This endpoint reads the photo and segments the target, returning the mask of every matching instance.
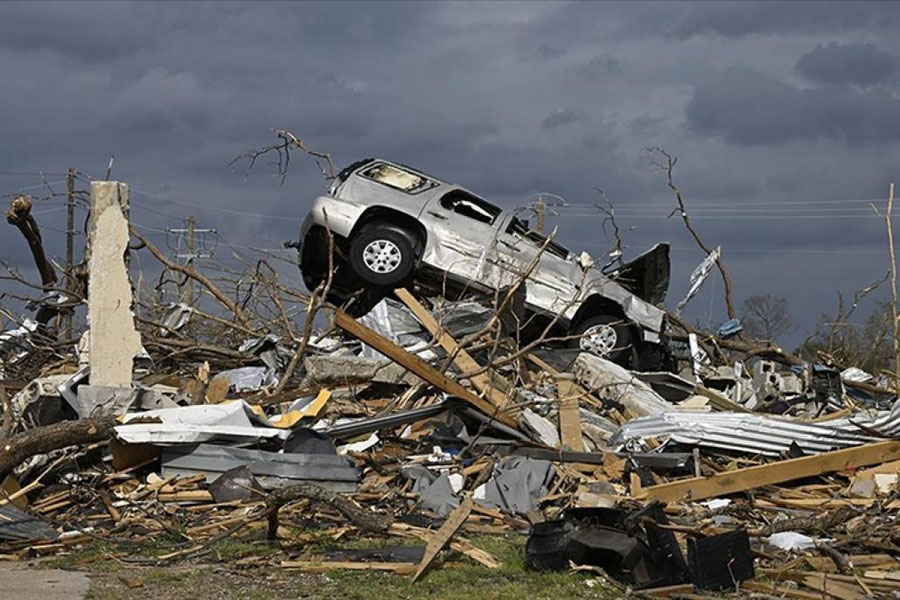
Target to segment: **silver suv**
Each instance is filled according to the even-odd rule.
[[[666,353],[664,347],[665,312],[654,305],[663,301],[668,286],[669,272],[668,244],[660,244],[632,262],[606,273],[531,229],[527,221],[488,202],[465,189],[396,163],[373,158],[357,162],[341,171],[326,195],[317,198],[302,226],[299,246],[301,271],[306,285],[312,290],[327,275],[327,227],[335,239],[335,269],[331,300],[344,301],[361,291],[382,295],[403,284],[436,285],[436,290],[461,289],[488,292],[507,288],[517,281],[536,258],[538,263],[525,281],[524,307],[537,320],[554,318],[573,346],[602,355],[623,365],[636,368],[655,368]]]

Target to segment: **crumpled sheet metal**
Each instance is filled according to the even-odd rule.
[[[861,412],[847,418],[815,423],[744,413],[702,413],[670,412],[655,416],[636,419],[622,426],[609,441],[612,446],[632,449],[639,446],[638,441],[649,438],[667,438],[674,442],[710,448],[771,456],[777,456],[789,450],[794,442],[804,453],[814,454],[881,441],[887,438],[900,438],[900,400],[897,400],[889,411]]]
[[[171,408],[126,414],[123,418],[125,424],[115,427],[117,439],[127,443],[179,444],[198,443],[213,440],[241,442],[256,441],[265,438],[288,438],[290,431],[270,427],[268,422],[262,419],[243,401],[211,405],[200,405]]]
[[[277,384],[278,380],[277,376],[273,370],[267,367],[259,366],[247,366],[223,371],[217,374],[214,379],[228,378],[231,389],[237,392],[256,391],[266,386],[272,386]]]
[[[419,495],[421,506],[425,509],[433,512],[444,518],[460,505],[459,497],[453,489],[448,472],[444,472],[439,475],[433,473],[423,466],[418,464],[401,467],[401,473],[404,477],[413,481],[411,492]]]
[[[494,468],[494,476],[474,491],[473,498],[477,504],[490,508],[496,508],[514,514],[526,514],[538,508],[539,499],[549,493],[550,485],[556,473],[555,467],[548,461],[521,456],[509,456],[501,460]]]

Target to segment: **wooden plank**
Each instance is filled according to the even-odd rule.
[[[889,462],[870,468],[859,471],[856,476],[856,479],[869,479],[873,478],[875,474],[900,474],[900,460]]]
[[[327,562],[307,561],[281,561],[281,567],[285,569],[294,569],[309,573],[324,573],[334,570],[365,570],[388,571],[400,574],[408,574],[414,572],[417,566],[415,563],[370,562],[331,561]]]
[[[572,392],[577,394],[580,399],[598,408],[604,408],[603,401],[594,396],[584,387],[574,380],[570,380]],[[554,378],[560,378],[563,374],[552,366],[533,354],[527,354],[526,356],[529,361]]]
[[[802,600],[822,600],[822,594],[802,591],[795,588],[785,587],[778,587],[771,584],[754,581],[744,581],[740,583],[740,589],[745,590],[761,592],[781,598],[794,598]]]
[[[641,590],[641,594],[652,597],[664,598],[668,598],[673,595],[692,594],[695,589],[693,584],[687,583],[685,584],[678,584],[656,588],[644,589]]]
[[[486,567],[492,569],[499,569],[502,565],[493,555],[475,546],[467,540],[457,536],[456,538],[450,541],[450,548],[465,555]],[[392,523],[390,527],[390,533],[403,536],[411,536],[426,542],[430,542],[437,532],[432,530],[416,527],[403,523]]]
[[[427,542],[425,554],[422,559],[412,579],[413,583],[418,580],[440,551],[451,539],[468,517],[472,510],[473,503],[471,498],[465,498],[461,504],[450,514],[434,536]]]
[[[732,412],[753,413],[753,411],[733,401],[722,393],[712,389],[707,388],[697,383],[695,389],[695,393],[708,399],[710,405],[720,411]]]
[[[461,348],[456,340],[440,326],[431,313],[405,288],[398,288],[393,292],[413,313],[429,332],[448,353],[454,357],[453,362],[466,379],[466,374],[482,370],[482,366],[469,355],[467,351]],[[479,391],[485,394],[494,406],[501,407],[507,403],[507,395],[497,388],[487,373],[481,373],[468,378]]]
[[[579,395],[571,380],[559,379],[557,383],[560,404],[559,409],[559,423],[562,448],[579,452],[584,450],[581,424],[579,410]]]
[[[859,467],[878,464],[900,459],[900,441],[886,441],[815,455],[718,473],[709,477],[694,478],[643,488],[637,498],[670,502],[685,500],[701,500],[807,477]]]
[[[487,415],[511,427],[517,427],[517,423],[508,415],[502,412],[488,401],[477,396],[452,379],[439,372],[424,361],[413,355],[376,332],[365,326],[340,309],[335,309],[335,324],[348,333],[386,356],[430,384],[455,397],[460,398]]]
[[[843,600],[866,600],[866,595],[857,584],[850,584],[846,582],[838,581],[826,574],[820,574],[814,573],[802,577],[801,581],[806,586],[833,597]]]

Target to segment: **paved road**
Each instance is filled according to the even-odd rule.
[[[90,584],[88,576],[84,573],[63,570],[29,569],[14,563],[0,563],[0,600],[81,600],[89,590]]]

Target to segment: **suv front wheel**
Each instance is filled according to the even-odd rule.
[[[416,259],[414,248],[407,236],[395,230],[376,226],[365,230],[353,237],[350,247],[350,264],[355,274],[364,281],[375,286],[394,287],[408,279],[412,273]]]
[[[608,315],[599,315],[584,319],[572,332],[573,337],[570,341],[571,346],[607,359],[627,368],[631,367],[635,353],[633,334],[627,322],[621,318]]]

